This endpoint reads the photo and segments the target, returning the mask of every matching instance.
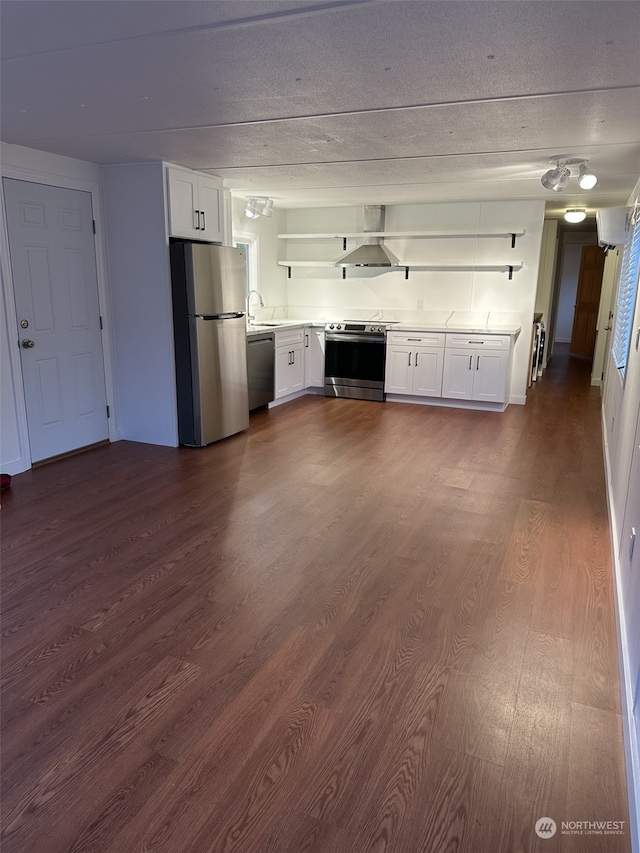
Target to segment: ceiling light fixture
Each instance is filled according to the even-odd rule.
[[[545,188],[559,192],[565,190],[568,185],[570,176],[570,171],[564,164],[558,163],[555,168],[549,170],[542,176],[541,183]]]
[[[585,220],[586,216],[586,209],[581,209],[575,208],[573,209],[569,209],[565,212],[564,217],[567,222],[574,223],[579,223]]]
[[[578,175],[578,184],[581,189],[591,189],[597,184],[597,177],[587,169],[586,164],[588,160],[584,158],[579,158],[559,156],[550,158],[549,162],[555,165],[544,174],[541,179],[541,183],[545,188],[558,192],[564,191],[568,186],[571,175],[571,171],[569,167],[575,165],[579,166]]]
[[[260,216],[263,215],[269,218],[273,216],[273,200],[268,197],[250,197],[248,199],[244,214],[247,218],[256,219]],[[258,207],[258,202],[263,203],[263,208],[261,211]]]
[[[249,198],[245,209],[244,214],[247,218],[254,219],[259,217],[260,213],[257,208],[257,200],[254,198]]]
[[[585,160],[579,167],[579,172],[578,183],[581,189],[585,190],[592,189],[597,183],[597,177],[587,169],[586,163],[589,161]]]

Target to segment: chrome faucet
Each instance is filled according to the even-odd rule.
[[[264,302],[262,297],[259,291],[255,289],[251,289],[248,293],[246,297],[247,313],[247,318],[250,324],[255,318],[255,315],[250,315],[250,302],[251,294],[255,293],[258,296],[259,300],[260,307],[264,307]]]

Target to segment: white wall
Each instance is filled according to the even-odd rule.
[[[578,279],[581,260],[582,246],[576,245],[568,245],[565,249],[561,277],[556,326],[555,341],[560,342],[570,342],[572,333],[577,291]]]
[[[632,333],[632,340],[626,373],[624,380],[608,353],[603,404],[603,418],[609,511],[611,522],[619,639],[624,734],[630,807],[630,819],[634,853],[640,853],[640,698],[636,691],[640,689],[640,668],[634,669],[640,659],[640,633],[637,628],[640,611],[640,583],[633,577],[627,536],[631,521],[640,529],[640,517],[631,516],[640,506],[640,480],[631,476],[633,454],[640,452],[635,446],[636,429],[640,415],[640,353],[636,346],[637,336],[640,332],[640,298],[637,298]],[[627,204],[640,206],[640,180]],[[634,700],[637,722],[634,724]]]
[[[90,192],[92,197],[93,215],[96,222],[96,259],[100,310],[105,326],[103,341],[107,400],[113,416],[109,422],[109,433],[112,440],[119,438],[112,350],[110,334],[110,315],[103,230],[103,212],[100,169],[94,164],[0,142],[1,176]],[[16,344],[18,331],[4,211],[4,194],[2,189],[0,197],[0,261],[2,292],[0,326],[0,355],[2,359],[0,397],[0,467],[3,472],[15,474],[28,469],[31,463],[20,359]]]
[[[286,268],[277,266],[279,246],[277,234],[284,230],[285,212],[274,207],[273,217],[261,217],[250,219],[244,216],[245,203],[244,199],[234,198],[232,202],[232,235],[234,241],[242,241],[243,237],[255,238],[257,242],[257,288],[260,292],[265,303],[265,310],[255,309],[252,303],[252,312],[263,319],[273,319],[282,314],[287,302]]]
[[[178,446],[177,410],[169,254],[166,211],[166,184],[163,162],[106,166],[103,175],[110,284],[121,437],[125,439],[167,446]]]
[[[287,305],[290,316],[322,320],[351,317],[378,317],[425,323],[431,318],[448,316],[453,310],[474,317],[502,314],[521,323],[523,330],[516,343],[510,397],[511,402],[524,402],[526,394],[531,326],[536,295],[544,213],[544,202],[472,202],[468,203],[395,205],[386,207],[385,231],[526,230],[513,250],[509,239],[386,239],[389,249],[407,264],[443,262],[465,264],[523,262],[524,266],[509,282],[507,273],[412,271],[407,281],[403,271],[380,272],[349,269],[345,281],[339,268],[292,268],[292,278],[287,280]],[[290,209],[286,214],[285,233],[359,232],[363,227],[363,208]],[[343,252],[341,239],[281,241],[280,258],[292,260],[336,260]],[[356,240],[349,240],[348,249],[356,245]]]

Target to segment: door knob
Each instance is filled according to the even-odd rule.
[[[21,346],[26,349],[35,347],[35,341],[30,339],[23,339],[21,343]]]

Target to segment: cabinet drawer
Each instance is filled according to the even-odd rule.
[[[289,346],[303,342],[304,329],[300,328],[289,330],[277,330],[275,333],[275,347]]]
[[[467,348],[472,349],[487,349],[509,351],[511,342],[510,336],[506,335],[489,335],[454,333],[446,333],[446,346],[461,349]]]
[[[444,347],[445,343],[445,333],[429,332],[394,332],[387,332],[387,343],[394,345],[419,346]]]

